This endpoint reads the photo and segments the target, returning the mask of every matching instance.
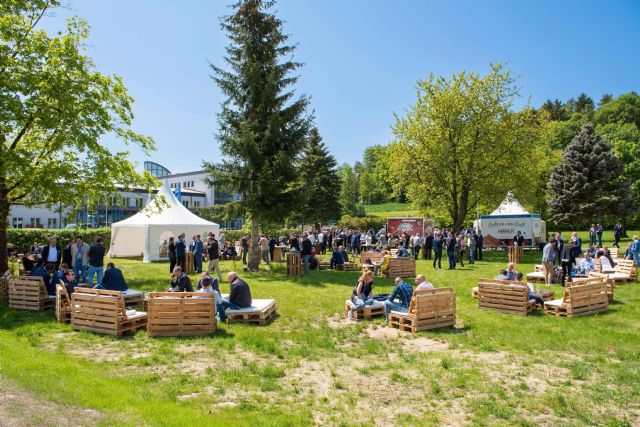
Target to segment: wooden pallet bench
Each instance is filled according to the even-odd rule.
[[[58,322],[65,323],[71,323],[71,299],[63,282],[56,283],[56,299],[55,308],[56,318]]]
[[[321,270],[329,270],[330,268],[330,261],[324,260],[319,260],[318,263],[318,269]]]
[[[528,295],[528,288],[525,282],[494,283],[482,282],[478,284],[478,296],[479,294],[478,308],[485,310],[492,310],[508,314],[514,314],[526,316],[531,312],[536,309],[538,305],[535,300],[529,300]]]
[[[606,282],[602,281],[603,282],[583,284],[565,287],[563,298],[552,301],[545,304],[545,313],[557,316],[562,316],[571,317],[589,315],[604,312],[608,310],[608,304],[607,286]]]
[[[358,266],[356,263],[350,262],[346,262],[343,264],[336,264],[335,267],[336,270],[347,271],[358,271]]]
[[[371,261],[371,263],[379,264],[383,258],[383,254],[380,252],[363,251],[360,255],[360,266],[362,271],[373,270],[375,265],[367,263],[367,259]]]
[[[526,278],[528,282],[545,282],[544,269],[543,265],[538,264],[534,266],[534,272],[533,272],[526,274]]]
[[[374,299],[373,304],[365,306],[366,307],[361,310],[353,312],[353,317],[358,320],[366,319],[369,320],[373,317],[378,316],[384,316],[385,312],[384,308],[385,306],[384,302],[375,300]],[[349,310],[355,306],[351,300],[345,300],[345,316],[347,315]]]
[[[49,296],[42,277],[20,276],[18,278],[10,279],[8,285],[8,293],[9,307],[11,308],[24,310],[39,311],[54,307],[55,303],[55,296]]]
[[[397,277],[407,278],[408,277],[415,277],[416,273],[416,262],[414,258],[391,258],[389,268],[385,276],[394,278]]]
[[[576,281],[568,283],[571,285],[576,284],[576,285],[585,284],[589,284],[601,282],[605,282],[607,287],[607,291],[608,301],[611,305],[614,301],[614,291],[616,282],[612,279],[609,279],[607,274],[594,272],[591,272],[586,280],[582,280],[576,283]]]
[[[189,292],[151,292],[148,296],[148,319],[147,328],[149,336],[183,336],[210,335],[214,333],[217,325],[216,318],[216,305],[213,293]]]
[[[628,282],[633,282],[637,281],[637,270],[634,260],[621,259],[617,261],[617,265],[616,263],[615,269],[616,273],[625,274],[629,276]]]
[[[95,289],[76,288],[76,292],[71,295],[71,324],[74,330],[81,330],[98,333],[120,336],[128,332],[134,333],[139,329],[146,327],[147,323],[147,313],[134,310],[126,310],[124,301],[121,292]]]
[[[255,323],[259,325],[264,325],[277,315],[276,303],[274,299],[253,299],[251,308],[249,307],[237,310],[227,309],[226,311],[228,323]]]
[[[506,280],[494,279],[484,279],[480,278],[478,283],[499,284],[505,284],[507,285],[517,283],[527,287],[527,284],[523,282],[515,282]],[[539,294],[544,301],[549,301],[553,300],[555,295],[554,291],[542,289],[540,289]],[[479,298],[479,286],[477,286],[472,288],[471,296],[474,298]]]
[[[414,333],[419,331],[447,327],[454,327],[456,319],[456,303],[455,294],[452,288],[437,288],[426,290],[418,290],[414,291],[409,308],[408,312],[404,313],[396,311],[391,311],[388,322],[389,326]]]

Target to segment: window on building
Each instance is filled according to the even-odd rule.
[[[41,228],[41,225],[40,218],[31,218],[30,223],[31,227],[36,228]]]
[[[182,202],[185,207],[188,208],[189,206],[189,201],[186,201],[186,200]]]
[[[121,206],[125,207],[129,207],[130,206],[129,202],[130,204],[130,198],[126,197],[124,198],[123,199],[123,205]]]
[[[135,206],[138,207],[142,207],[143,201],[141,198],[135,198]]]
[[[18,218],[14,217],[12,221],[13,221],[13,228],[23,228],[23,218]]]
[[[57,228],[57,218],[48,218],[47,221],[47,228],[53,229]]]
[[[200,205],[200,201],[193,201],[193,206],[195,207],[199,207]]]

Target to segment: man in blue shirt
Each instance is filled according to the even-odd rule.
[[[176,264],[181,267],[181,268],[184,272],[185,266],[185,259],[186,245],[184,241],[184,233],[180,235],[179,235],[177,240],[175,244],[176,250]]]
[[[614,242],[613,246],[617,248],[619,248],[619,243],[621,236],[622,227],[618,222],[614,227],[613,231],[614,237]]]
[[[633,258],[636,264],[636,266],[640,265],[640,240],[639,240],[637,235],[633,235],[633,241],[631,250],[632,252]]]
[[[194,242],[194,246],[193,250],[194,256],[194,262],[197,273],[202,273],[202,261],[203,247],[203,243],[200,235],[196,235],[196,239]]]
[[[330,260],[330,268],[333,270],[336,265],[343,265],[345,261],[344,260],[342,253],[342,246],[338,246],[340,247],[334,247],[332,256]]]
[[[122,292],[128,290],[128,287],[126,283],[122,273],[120,269],[115,268],[114,263],[108,263],[101,285],[97,285],[93,288],[103,289]]]
[[[442,236],[439,232],[434,238],[433,243],[434,258],[433,263],[433,268],[436,269],[436,262],[438,266],[438,269],[441,269],[441,262],[442,258],[443,244]]]
[[[391,295],[385,301],[385,317],[388,322],[389,314],[392,311],[397,311],[405,313],[408,312],[409,307],[413,293],[413,289],[411,285],[401,279],[400,277],[395,277],[395,283],[396,285]]]
[[[53,293],[51,292],[50,285],[50,275],[54,269],[54,265],[51,263],[47,264],[46,270],[43,266],[43,262],[41,258],[38,262],[35,268],[30,272],[30,277],[41,277],[47,289],[49,295],[55,295],[55,285],[53,288]]]
[[[48,289],[49,295],[55,295],[56,285],[61,281],[65,282],[64,281],[65,274],[66,272],[69,268],[67,264],[63,263],[61,266],[60,270],[57,271],[52,275]]]

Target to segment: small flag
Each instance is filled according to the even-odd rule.
[[[181,197],[181,188],[179,185],[174,191],[174,193],[176,197],[179,202],[182,202]]]

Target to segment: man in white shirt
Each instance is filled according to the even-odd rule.
[[[308,234],[308,238],[312,245],[313,246],[315,246],[316,240],[315,233],[311,232]]]
[[[60,265],[61,257],[61,253],[60,249],[57,245],[57,238],[53,237],[50,240],[50,244],[42,249],[41,254],[43,260],[45,265],[50,263],[54,265],[55,269],[58,270]]]
[[[585,252],[584,253],[584,257],[581,261],[578,266],[578,270],[583,274],[587,274],[596,270],[596,265],[594,261],[591,257],[588,251],[587,251]]]
[[[416,290],[421,290],[434,289],[434,287],[430,282],[426,281],[425,276],[421,274],[417,275],[415,280],[416,284]]]

